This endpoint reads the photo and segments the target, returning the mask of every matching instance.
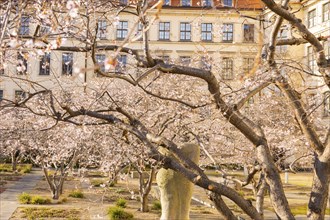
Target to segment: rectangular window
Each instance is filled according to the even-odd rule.
[[[212,0],[203,0],[202,2],[202,6],[207,7],[211,7],[212,5]]]
[[[163,6],[169,6],[170,4],[170,0],[164,0],[163,2]]]
[[[137,31],[135,35],[135,37],[138,37],[137,41],[138,40],[142,40],[143,38],[143,24],[139,22],[138,24]]]
[[[314,27],[316,24],[316,9],[313,10],[309,12],[308,13],[308,28]]]
[[[3,99],[3,97],[4,91],[2,90],[0,90],[0,103]]]
[[[277,37],[278,40],[282,40],[287,39],[288,35],[288,30],[286,29],[281,29],[278,34]],[[286,45],[282,45],[280,46],[276,46],[276,52],[279,53],[283,53],[287,52],[287,50],[288,46]]]
[[[104,54],[96,54],[95,58],[97,63],[99,67],[102,72],[105,72],[105,65],[104,61],[105,63],[105,58],[106,58]]]
[[[191,4],[190,0],[181,0],[181,6],[187,6],[187,7],[191,6]]]
[[[252,24],[244,24],[244,42],[254,42],[254,25]]]
[[[327,59],[330,59],[330,41],[324,41],[323,48],[324,46],[325,55]]]
[[[118,25],[117,26],[117,39],[118,39],[122,40],[126,38],[128,33],[128,21],[119,21]]]
[[[40,62],[39,75],[50,75],[50,53],[45,53],[45,55],[41,57]]]
[[[117,60],[118,62],[116,66],[115,71],[117,73],[124,73],[125,69],[126,71],[127,60],[127,56],[125,55],[120,55]]]
[[[191,39],[191,24],[186,22],[182,22],[181,24],[180,22],[180,40],[183,41],[190,41]]]
[[[63,53],[62,56],[62,75],[72,75],[73,71],[73,53]]]
[[[24,100],[26,97],[26,92],[25,92],[21,90],[15,90],[15,98],[16,102],[18,102]]]
[[[128,4],[128,0],[120,0],[120,3],[123,5],[127,5]]]
[[[106,34],[107,24],[106,20],[98,20],[97,36],[97,38],[102,39],[106,39]]]
[[[191,57],[187,56],[180,56],[179,60],[180,64],[180,65],[185,66],[189,66],[191,62]]]
[[[316,67],[316,62],[314,54],[313,47],[311,46],[310,45],[307,49],[307,56],[308,66],[312,72],[315,72],[317,70]]]
[[[5,52],[3,51],[4,52],[0,52],[0,75],[2,75],[6,72],[4,70],[5,62]]]
[[[204,41],[212,41],[212,23],[202,23],[201,30],[201,40]]]
[[[228,7],[232,7],[232,0],[223,0],[223,5]]]
[[[322,16],[322,21],[324,22],[330,20],[330,2],[329,2],[325,4],[324,4],[322,8],[322,13],[323,11]]]
[[[21,19],[21,21],[19,31],[19,35],[29,35],[29,28],[30,18],[26,16],[22,16]]]
[[[41,25],[40,28],[40,33],[39,31],[40,35],[41,36],[42,36],[50,34],[50,26],[48,25]]]
[[[232,58],[225,57],[224,59],[223,57],[222,67],[223,79],[229,80],[234,78],[233,75],[233,62]]]
[[[159,40],[169,40],[170,38],[170,22],[160,22],[159,25]]]
[[[223,42],[233,42],[233,24],[223,24]]]
[[[330,92],[325,92],[324,95],[324,116],[330,116]]]
[[[254,58],[244,58],[243,63],[243,70],[244,74],[249,74],[252,69],[254,65]]]
[[[18,75],[22,75],[27,73],[28,61],[27,63],[28,54],[26,53],[20,53],[20,51],[17,55],[17,73]]]
[[[201,68],[204,70],[210,71],[212,67],[212,64],[211,64],[209,59],[208,58],[203,56],[202,58],[201,56]]]

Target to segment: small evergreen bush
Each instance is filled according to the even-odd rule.
[[[125,199],[121,198],[119,198],[116,202],[116,206],[119,207],[125,208],[127,204],[127,201]]]
[[[108,210],[108,214],[111,220],[128,220],[133,219],[133,214],[132,214],[128,212],[124,211],[124,209],[120,207],[110,207]]]
[[[29,194],[24,192],[20,194],[18,199],[21,204],[30,204],[32,196]]]
[[[84,198],[84,195],[82,191],[78,190],[76,190],[72,191],[69,195],[69,197],[78,198]]]
[[[31,202],[29,203],[34,204],[40,204],[38,205],[46,204],[50,204],[51,202],[52,201],[48,198],[44,198],[40,196],[34,196],[31,198]]]
[[[158,201],[154,201],[152,206],[151,209],[154,210],[161,210],[161,203]]]

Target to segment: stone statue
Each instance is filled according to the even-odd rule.
[[[189,218],[190,205],[193,189],[193,184],[182,175],[172,170],[168,169],[161,168],[157,174],[156,180],[160,190],[162,211],[161,220],[188,220]],[[182,145],[180,149],[185,156],[190,159],[198,165],[199,160],[200,152],[198,144],[187,143]],[[173,155],[167,150],[162,148],[161,152],[169,156]]]

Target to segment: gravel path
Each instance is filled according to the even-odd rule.
[[[33,189],[38,181],[42,179],[43,173],[38,169],[33,169],[31,173],[27,174],[26,174],[19,180],[13,184],[9,185],[4,192],[0,194],[0,219],[3,220],[8,220],[19,205],[20,205],[17,198],[19,194],[23,192],[27,192]]]

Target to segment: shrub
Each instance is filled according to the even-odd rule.
[[[21,204],[30,204],[31,200],[31,198],[32,198],[30,194],[24,192],[20,194],[18,199]]]
[[[119,207],[110,207],[108,210],[108,214],[111,220],[126,220],[133,219],[133,214],[132,214],[128,212],[124,211],[125,210]]]
[[[151,209],[154,210],[161,210],[161,203],[158,201],[154,201],[152,206]]]
[[[125,199],[121,198],[119,198],[116,202],[116,206],[119,207],[125,208],[127,203],[127,201]]]
[[[78,190],[76,190],[72,191],[69,195],[69,197],[78,198],[84,198],[84,195],[82,191]]]
[[[32,165],[30,164],[24,164],[26,165],[21,165],[21,166],[20,170],[21,168],[20,172],[23,173],[30,173],[32,169]]]
[[[65,203],[68,201],[67,197],[64,197],[60,199],[58,203],[60,204]]]
[[[100,179],[92,179],[91,181],[91,185],[93,185],[95,187],[100,187],[102,183],[103,185],[104,183],[104,181]]]
[[[33,196],[31,199],[31,204],[40,204],[38,205],[46,204],[50,204],[51,202],[52,201],[48,198],[44,198],[40,196]]]

